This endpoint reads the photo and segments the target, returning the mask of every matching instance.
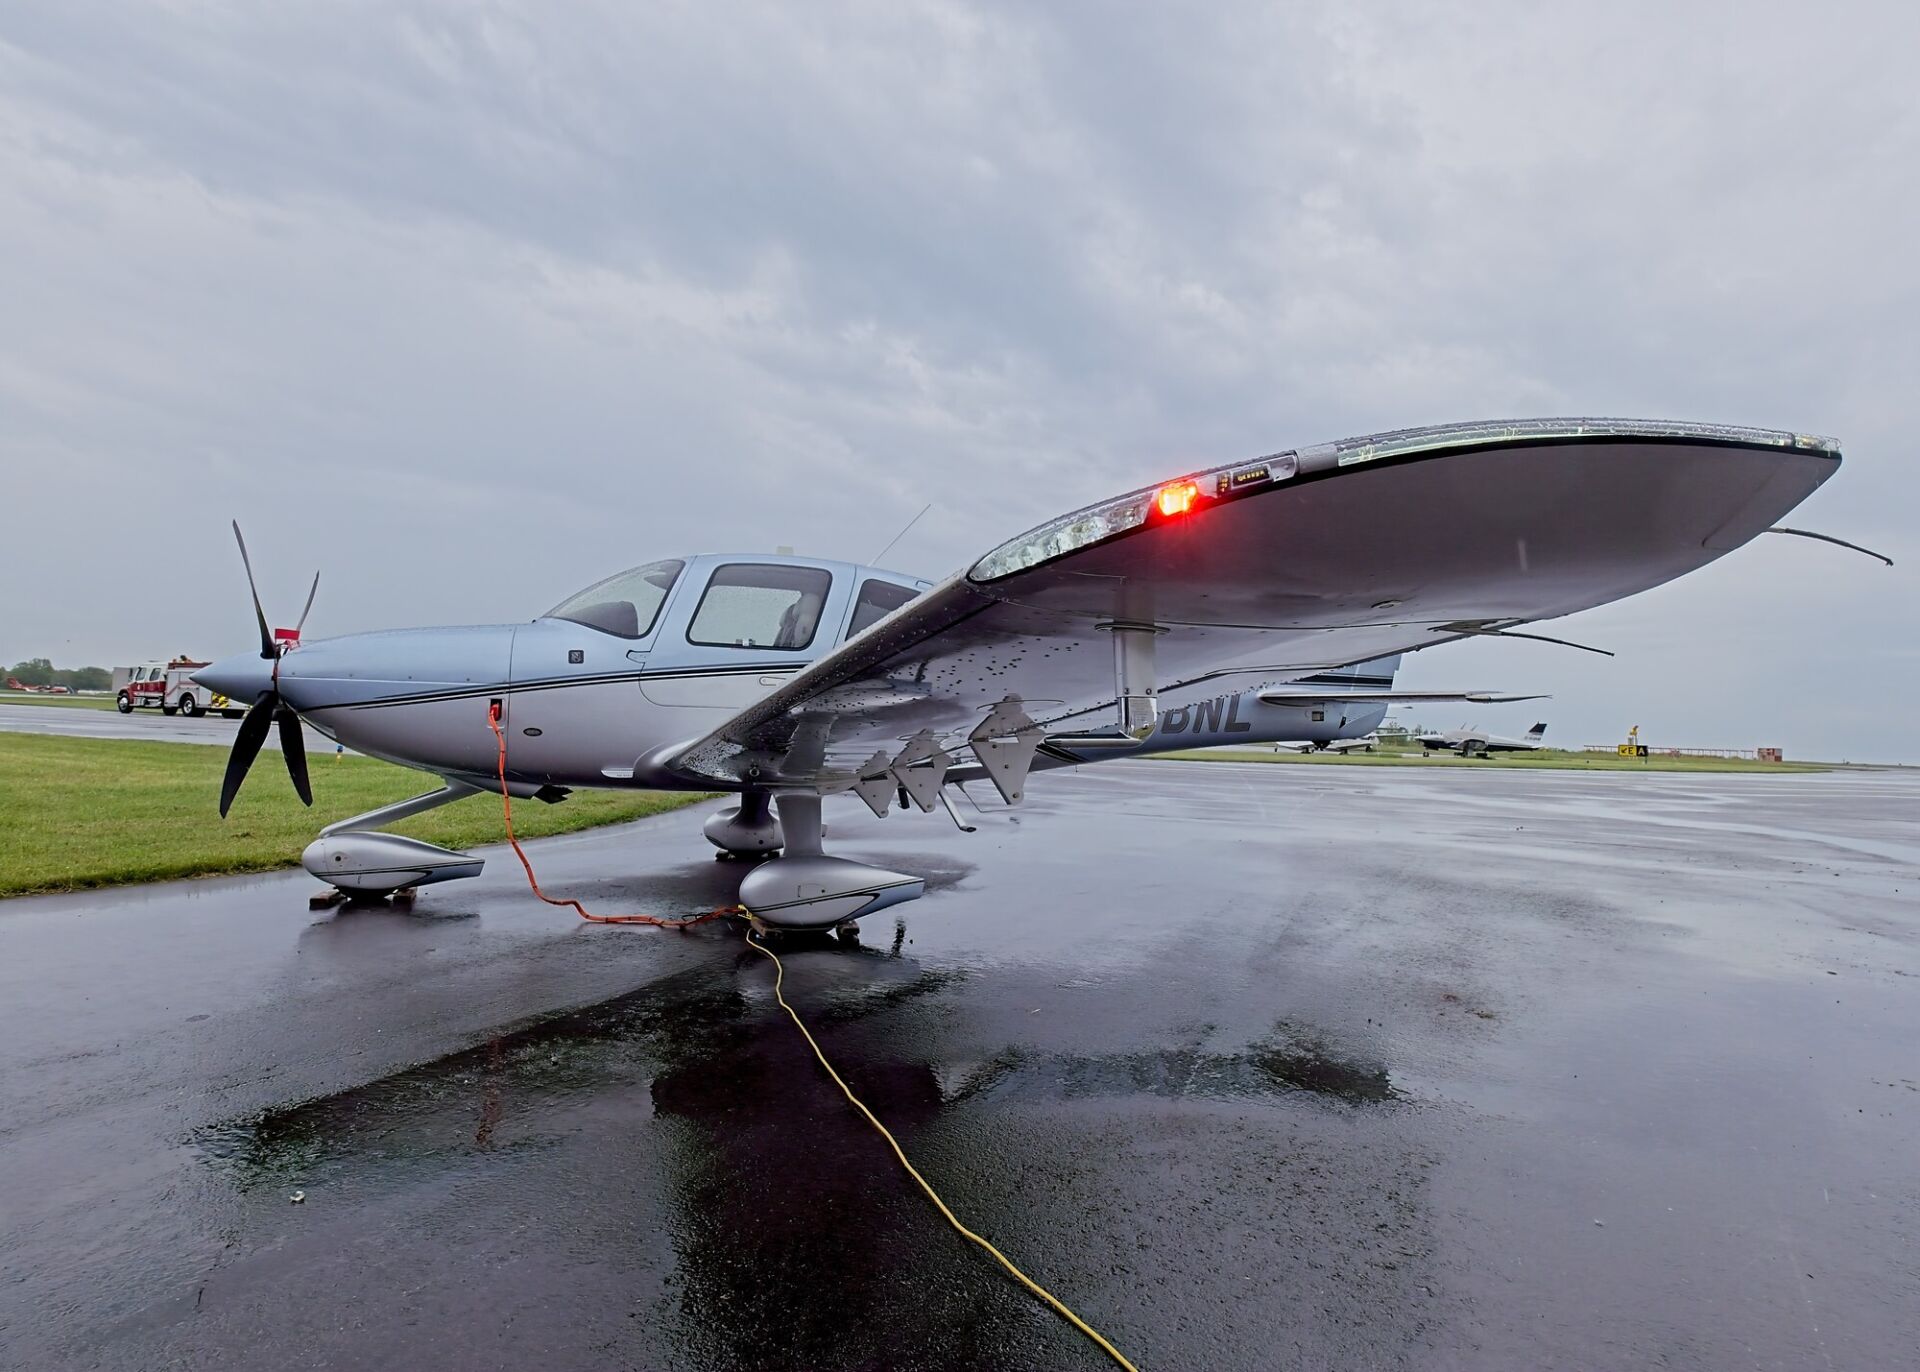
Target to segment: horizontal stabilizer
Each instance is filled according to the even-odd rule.
[[[1289,687],[1262,689],[1258,697],[1261,703],[1279,705],[1301,705],[1331,703],[1437,703],[1442,702],[1507,703],[1550,698],[1546,695],[1512,695],[1481,691],[1422,691],[1400,690],[1331,692]]]

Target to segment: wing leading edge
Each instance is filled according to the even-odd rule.
[[[694,744],[640,762],[639,768],[709,784],[837,789],[945,770],[954,751],[969,750],[992,773],[1021,774],[1046,734],[1099,732],[1147,665],[1146,693],[1171,706],[1199,697],[1205,684],[1233,677],[1236,689],[1281,684],[1332,668],[1584,610],[1660,585],[1745,544],[1798,504],[1839,466],[1835,442],[1782,432],[1642,421],[1561,420],[1451,426],[1378,435],[1208,470],[1069,514],[1014,539],[858,635]]]

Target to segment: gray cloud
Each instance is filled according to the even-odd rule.
[[[1552,689],[1554,733],[1598,742],[1637,722],[1659,740],[1920,760],[1920,735],[1899,709],[1916,688],[1914,472],[1906,458],[1920,280],[1907,239],[1920,213],[1920,107],[1906,70],[1920,21],[1895,5],[1853,9],[1421,7],[1342,14],[951,5],[539,7],[420,4],[15,10],[0,20],[1,539],[15,579],[0,619],[0,655],[107,661],[244,644],[249,616],[223,521],[242,517],[275,605],[324,567],[318,629],[529,615],[611,568],[675,550],[791,544],[819,554],[870,555],[927,499],[938,505],[890,559],[939,574],[1047,515],[1194,464],[1403,424],[1548,411],[1715,419],[1839,433],[1851,460],[1801,519],[1889,550],[1898,570],[1776,538],[1678,585],[1564,625],[1620,660],[1487,643],[1418,658],[1410,681]]]

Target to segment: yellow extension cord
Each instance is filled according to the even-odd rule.
[[[854,1093],[832,1065],[801,1018],[783,997],[784,968],[776,954],[753,938],[754,931],[765,928],[744,905],[724,907],[691,918],[675,919],[638,914],[594,916],[578,900],[549,898],[539,887],[532,865],[512,829],[511,795],[507,785],[507,748],[498,700],[489,709],[488,724],[497,741],[498,759],[497,768],[507,837],[522,865],[534,896],[551,905],[571,906],[585,921],[602,924],[622,924],[681,929],[733,914],[744,915],[750,923],[745,942],[771,960],[775,967],[774,998],[795,1024],[825,1071],[846,1097],[884,1139],[900,1163],[957,1232],[989,1253],[1006,1271],[1093,1342],[1127,1372],[1139,1370],[1103,1336],[1047,1290],[1028,1277],[989,1241],[963,1225],[905,1154],[892,1134]]]
[[[963,1224],[909,1159],[893,1135],[854,1093],[833,1066],[801,1018],[783,996],[784,967],[771,949],[755,940],[751,929],[745,937],[748,945],[769,958],[776,968],[774,991],[776,1001],[794,1023],[824,1070],[847,1098],[889,1145],[899,1162],[956,1231],[988,1253],[1021,1284],[1081,1332],[1127,1372],[1139,1371],[1115,1346],[1056,1297],[1025,1274],[992,1243]]]

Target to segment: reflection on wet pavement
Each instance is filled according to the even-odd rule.
[[[719,1367],[787,1367],[800,1354],[842,1367],[864,1365],[850,1351],[884,1362],[900,1350],[885,1316],[892,1301],[913,1300],[917,1327],[954,1322],[985,1366],[1013,1356],[1032,1335],[1030,1314],[991,1268],[956,1249],[824,1079],[785,1019],[775,1014],[758,967],[742,952],[607,1001],[494,1035],[483,1044],[342,1092],[198,1130],[192,1144],[237,1191],[263,1197],[262,1230],[278,1229],[283,1196],[296,1189],[374,1204],[382,1193],[429,1186],[442,1176],[484,1176],[490,1153],[539,1153],[619,1119],[605,1147],[627,1146],[669,1186],[679,1308],[672,1316]],[[867,1042],[880,1050],[841,1063],[856,1092],[904,1138],[925,1133],[946,1112],[972,1104],[990,1111],[1099,1097],[1250,1102],[1297,1097],[1373,1106],[1400,1099],[1383,1065],[1335,1059],[1312,1031],[1284,1023],[1237,1054],[1182,1048],[1085,1056],[1007,1049],[980,1063],[940,1063],[891,1056],[885,1032]],[[785,956],[801,973],[837,972],[808,1014],[819,1033],[888,1017],[959,985],[961,972],[921,968],[911,958],[825,942]],[[934,1289],[924,1283],[929,1244],[938,1244],[947,1283]]]
[[[1385,1066],[1334,1059],[1317,1041],[1290,1037],[1277,1043],[1254,1044],[1238,1055],[1176,1048],[1089,1057],[1035,1056],[1012,1050],[960,1074],[942,1073],[944,1099],[959,1100],[980,1094],[1067,1099],[1139,1096],[1244,1100],[1303,1091],[1350,1104],[1376,1104],[1405,1098],[1393,1086]],[[1292,1035],[1290,1026],[1281,1025],[1276,1032]]]
[[[866,946],[820,941],[786,951],[789,993],[843,1071],[959,1211],[1141,1361],[1159,1367],[1729,1365],[1764,1347],[1779,1366],[1895,1366],[1919,1339],[1911,1144],[1920,1116],[1911,992],[1920,962],[1907,851],[1920,785],[1865,779],[1646,786],[1631,778],[1375,773],[1330,782],[1321,770],[1118,763],[1097,778],[1063,775],[949,854],[914,826],[837,816],[833,843],[888,866],[935,869],[936,890]],[[0,1365],[29,1367],[586,1366],[687,1369],[1096,1368],[1103,1362],[947,1229],[828,1082],[771,999],[769,969],[720,928],[673,936],[575,928],[491,874],[417,909],[307,915],[300,881],[275,877],[9,904],[0,946]],[[541,879],[634,909],[708,903],[725,874],[700,861],[698,811],[544,847]]]
[[[787,1078],[786,1024],[732,986],[717,985],[703,968],[671,977],[631,994],[490,1037],[484,1044],[349,1090],[200,1129],[192,1142],[242,1190],[314,1183],[349,1163],[406,1173],[473,1149],[536,1143],[548,1117],[579,1099],[645,1087],[659,1113],[706,1121],[727,1120],[746,1108],[760,1109]],[[1356,1105],[1402,1100],[1384,1066],[1335,1058],[1312,1032],[1282,1023],[1270,1038],[1235,1054],[1180,1049],[1092,1056],[1038,1055],[1012,1048],[984,1062],[951,1064],[867,1060],[846,1068],[861,1095],[902,1126],[923,1122],[945,1105],[984,1095],[1059,1099],[1137,1096],[1245,1100],[1300,1091]],[[852,959],[870,979],[846,989],[807,1015],[820,1030],[877,1016],[954,984],[959,974],[886,963],[861,950],[822,948],[808,956]],[[802,1072],[803,1093],[820,1095],[813,1072]],[[750,964],[735,958],[734,974]]]

